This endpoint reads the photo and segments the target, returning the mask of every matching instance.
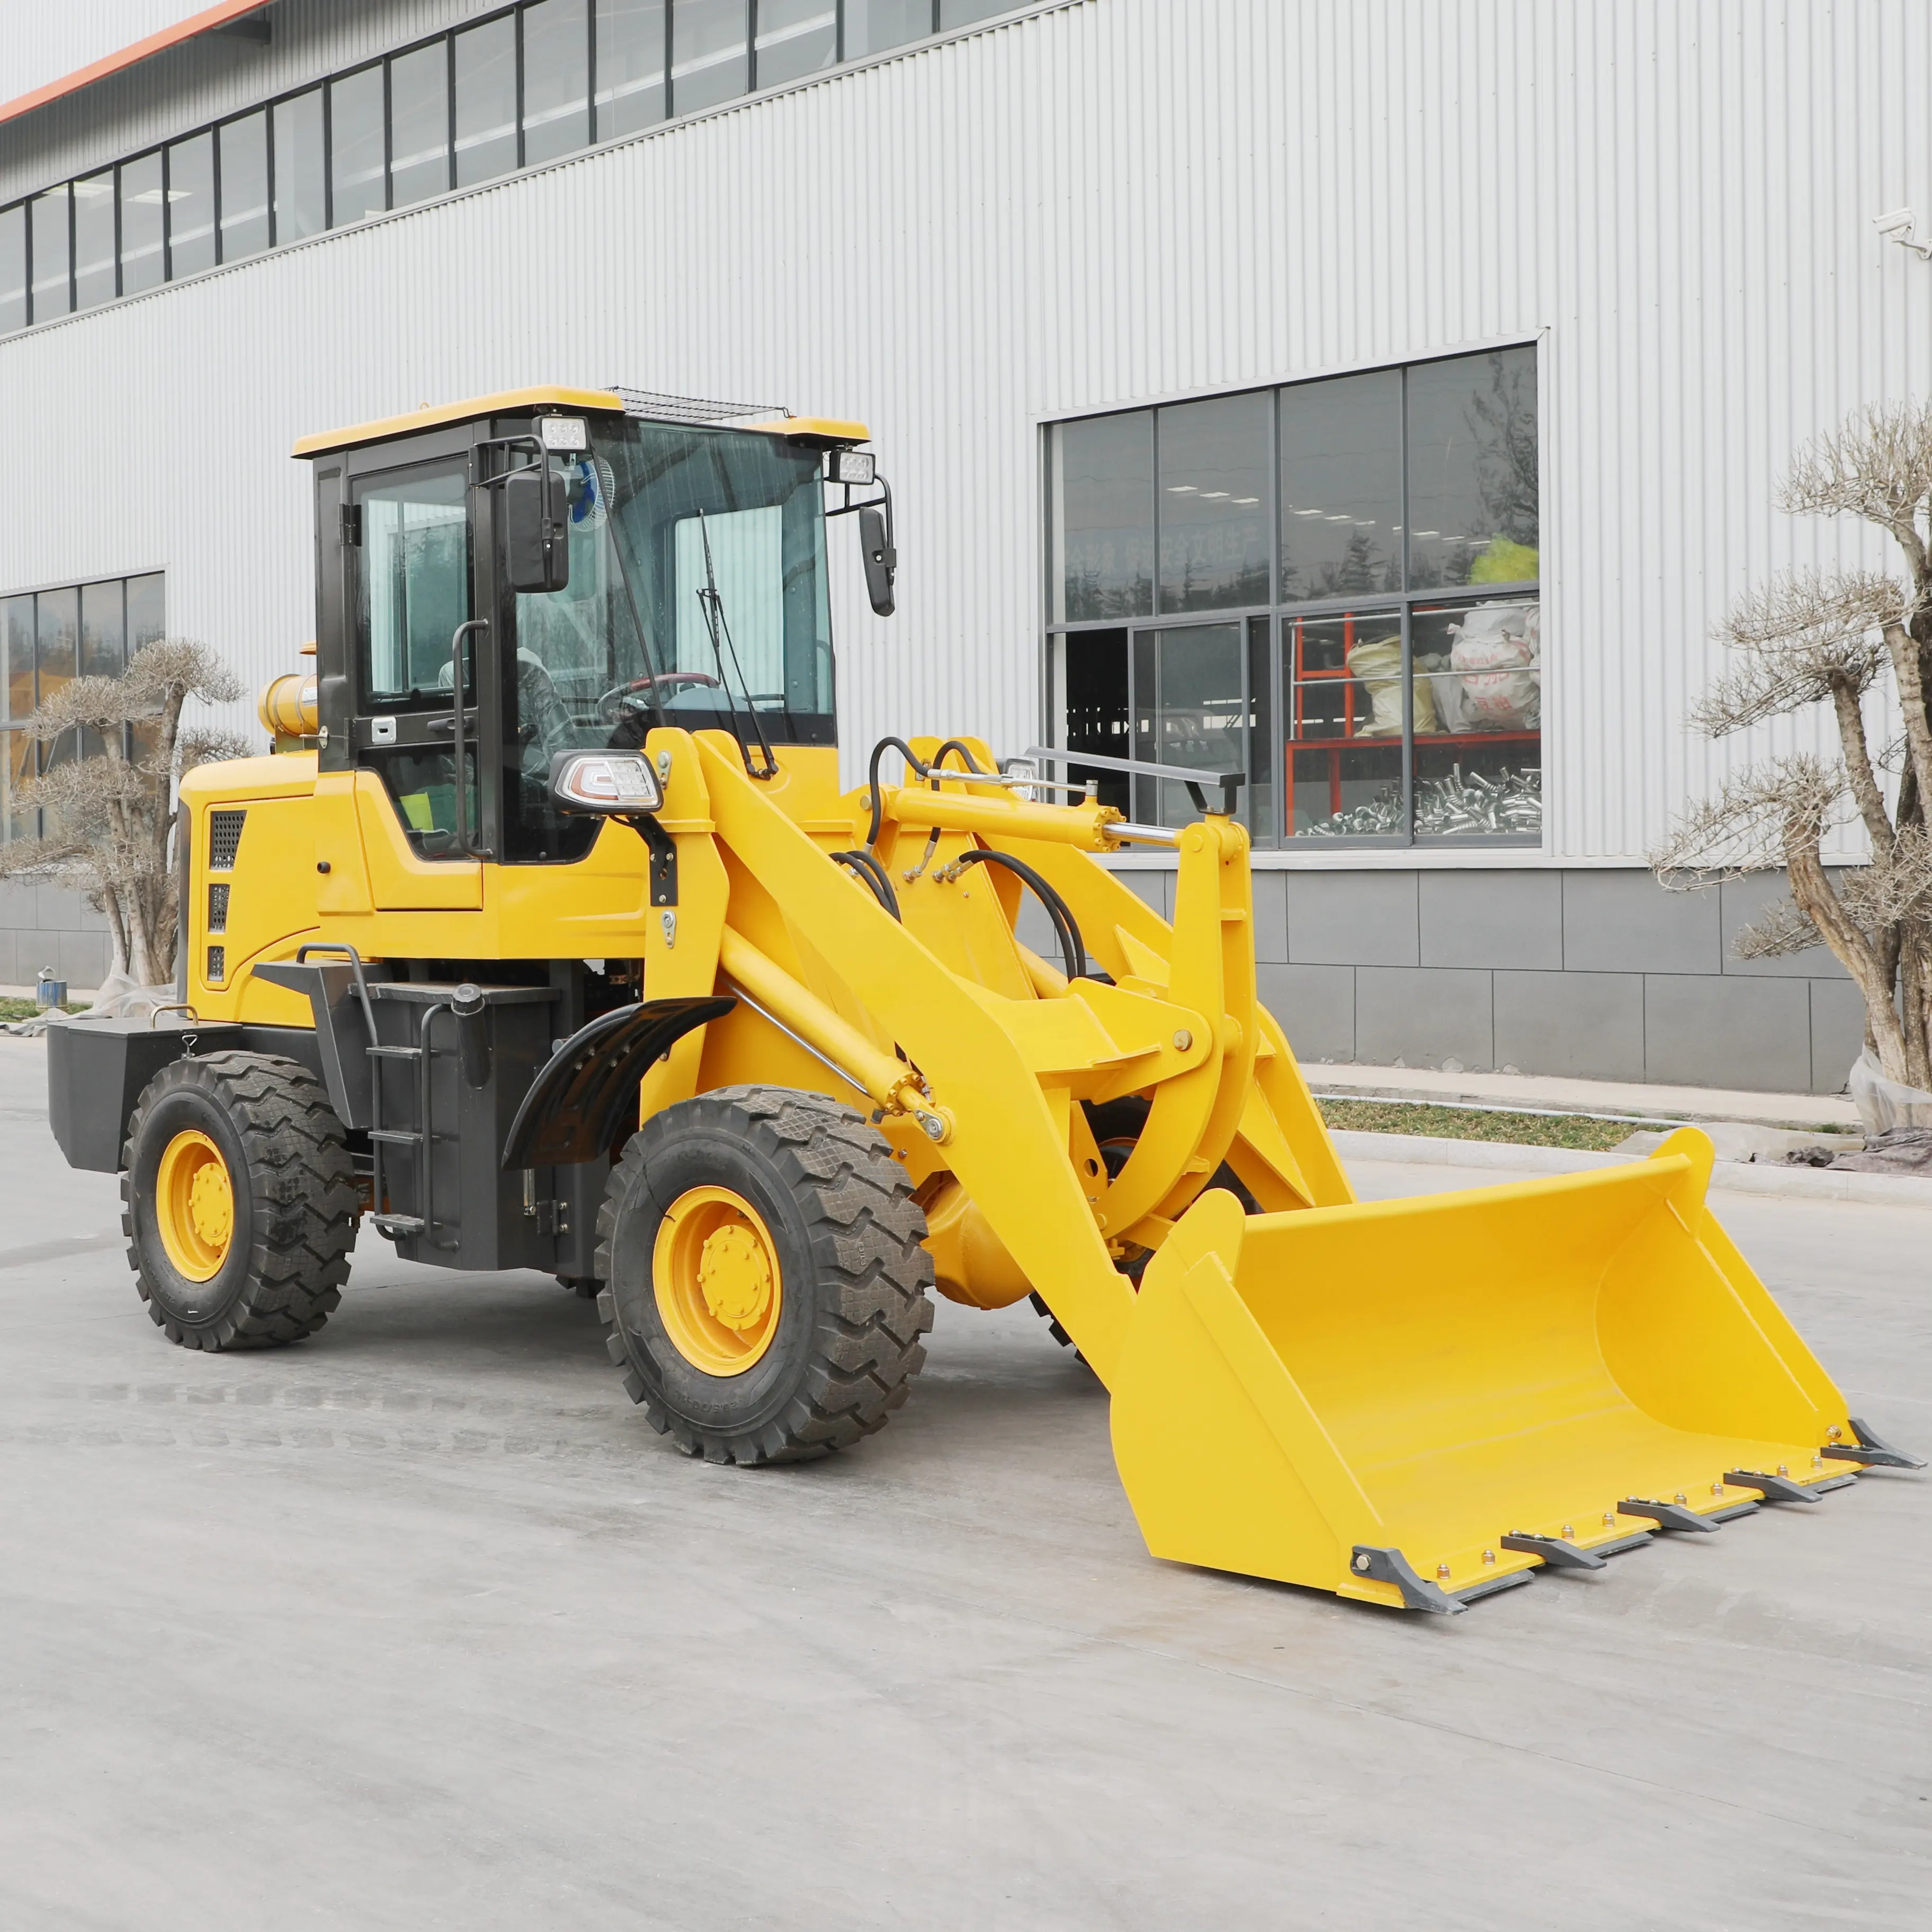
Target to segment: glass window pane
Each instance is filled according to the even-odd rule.
[[[456,173],[460,187],[491,180],[514,171],[517,163],[515,20],[506,16],[454,35],[456,104]]]
[[[660,122],[665,116],[664,62],[666,25],[664,0],[596,0],[596,139],[613,140]]]
[[[836,10],[834,0],[760,0],[758,8],[754,85],[761,88],[800,79],[833,65],[836,58]]]
[[[0,211],[0,335],[26,327],[28,320],[27,298],[26,212],[24,203]]]
[[[323,232],[327,224],[322,91],[317,88],[275,105],[272,110],[274,167],[274,234],[277,244],[282,246]]]
[[[77,590],[68,589],[39,593],[36,602],[36,704],[43,703],[76,675],[79,620]]]
[[[1248,620],[1248,688],[1249,698],[1247,783],[1243,791],[1242,818],[1257,842],[1274,844],[1276,838],[1273,772],[1272,675],[1273,652],[1271,618],[1256,615]]]
[[[171,280],[200,272],[216,266],[216,245],[212,135],[204,134],[171,146],[167,151],[169,272]]]
[[[1540,603],[1533,598],[1416,606],[1411,620],[1414,673],[1414,706],[1415,832],[1418,838],[1540,837],[1541,829]]]
[[[161,154],[158,150],[122,164],[120,170],[121,238],[121,282],[123,294],[131,295],[159,286],[164,279],[164,206]]]
[[[532,166],[580,148],[589,142],[587,0],[540,0],[523,10],[524,56],[524,163]]]
[[[32,272],[32,319],[36,323],[70,313],[69,212],[69,191],[65,185],[36,197],[28,205]]]
[[[1535,580],[1540,574],[1535,350],[1526,346],[1411,368],[1407,379],[1409,448],[1410,584],[1414,587]]]
[[[383,69],[378,64],[330,82],[331,174],[333,225],[340,228],[383,211],[386,206]]]
[[[1405,837],[1402,796],[1402,625],[1398,610],[1283,618],[1284,717],[1291,817],[1286,829],[1291,836]]]
[[[470,615],[467,482],[464,470],[435,472],[370,488],[361,495],[364,539],[359,556],[358,625],[364,702],[436,697],[450,690],[451,636]]]
[[[1153,534],[1153,446],[1151,412],[1144,411],[1056,425],[1053,433],[1051,547],[1054,618],[1070,622],[1148,614],[1152,610]]]
[[[71,184],[74,198],[76,307],[84,310],[114,299],[116,293],[115,226],[116,198],[114,171],[111,169]]]
[[[123,583],[120,579],[82,586],[80,592],[80,671],[84,676],[117,676],[126,667]]]
[[[929,34],[932,30],[932,0],[846,0],[845,52],[848,59],[872,54]]]
[[[392,59],[390,82],[392,206],[400,208],[449,190],[448,56],[446,43],[439,41]]]
[[[1280,392],[1281,599],[1288,602],[1391,592],[1402,588],[1401,373],[1393,369],[1297,386]]]
[[[266,250],[269,245],[267,114],[263,110],[223,124],[219,129],[221,258],[224,262],[239,260]]]
[[[1137,636],[1133,700],[1136,757],[1152,762],[1210,770],[1246,770],[1243,630],[1238,623],[1222,623],[1168,629]],[[1150,802],[1156,824],[1183,825],[1200,816],[1182,783],[1163,779],[1137,782],[1142,810]]]
[[[672,112],[688,114],[744,94],[748,87],[747,0],[676,0],[673,9]]]
[[[1269,479],[1272,396],[1259,392],[1162,409],[1159,416],[1161,610],[1169,614],[1270,602]]]
[[[147,644],[165,637],[164,574],[156,573],[126,580],[126,631],[130,656]]]
[[[19,722],[30,717],[34,708],[33,682],[34,650],[34,598],[24,596],[0,600],[0,716]]]
[[[1118,759],[1131,756],[1128,634],[1124,628],[1070,633],[1054,640],[1060,729],[1053,742],[1060,748]],[[1096,780],[1100,801],[1131,815],[1127,775],[1076,766],[1058,775],[1077,784]]]
[[[1020,0],[940,0],[939,24],[941,31],[953,28],[1012,10]]]

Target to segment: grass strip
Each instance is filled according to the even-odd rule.
[[[14,1022],[34,1018],[41,1010],[32,999],[0,996],[0,1022]],[[70,1015],[89,1010],[83,1004],[70,1001],[64,1004],[62,1010]]]
[[[1601,1151],[1612,1149],[1636,1130],[1630,1122],[1599,1119],[1593,1117],[1481,1111],[1449,1106],[1418,1105],[1318,1096],[1317,1103],[1329,1127],[1334,1129]]]

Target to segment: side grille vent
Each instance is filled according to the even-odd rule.
[[[213,945],[208,948],[206,980],[210,985],[220,984],[225,978],[225,946]]]
[[[217,810],[209,814],[208,868],[212,871],[227,872],[233,869],[246,816],[246,810]]]
[[[210,884],[209,890],[208,928],[211,933],[225,933],[231,886],[225,882]]]

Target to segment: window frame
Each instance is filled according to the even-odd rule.
[[[1135,654],[1138,636],[1194,626],[1234,623],[1241,629],[1243,696],[1253,730],[1267,729],[1271,802],[1268,826],[1256,824],[1250,785],[1238,814],[1249,826],[1256,849],[1272,851],[1536,851],[1548,850],[1548,733],[1544,723],[1538,727],[1538,770],[1544,774],[1545,818],[1538,834],[1418,834],[1415,825],[1416,765],[1413,620],[1418,608],[1521,600],[1543,604],[1549,574],[1540,567],[1534,580],[1420,587],[1411,583],[1408,538],[1411,460],[1407,381],[1410,370],[1522,350],[1532,353],[1536,374],[1539,517],[1545,476],[1544,334],[1540,332],[1389,362],[1378,362],[1268,384],[1201,392],[1040,419],[1042,745],[1057,746],[1064,723],[1058,688],[1058,640],[1076,633],[1114,631],[1126,634],[1130,760],[1132,759]],[[1289,389],[1389,369],[1402,376],[1401,433],[1402,586],[1398,590],[1294,601],[1281,598],[1282,396]],[[1288,697],[1283,658],[1286,625],[1296,618],[1330,618],[1366,609],[1399,614],[1402,656],[1402,728],[1400,744],[1402,830],[1388,834],[1312,837],[1292,833],[1292,754],[1283,735]],[[1242,395],[1267,399],[1269,430],[1269,602],[1186,612],[1161,611],[1160,436],[1162,411],[1197,401]],[[1054,430],[1071,424],[1144,412],[1150,416],[1149,524],[1154,561],[1151,610],[1136,616],[1070,620],[1054,619],[1057,560],[1053,546]],[[1269,691],[1258,699],[1252,688],[1251,624],[1258,618],[1269,625]],[[1148,781],[1136,772],[1129,780],[1137,808]],[[1547,686],[1547,655],[1538,662],[1538,678]],[[1256,764],[1251,739],[1246,763],[1252,778]]]

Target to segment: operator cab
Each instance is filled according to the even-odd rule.
[[[830,514],[859,512],[874,608],[892,608],[890,500],[874,478],[865,426],[605,391],[524,390],[306,440],[295,452],[313,461],[317,539],[319,744],[322,771],[370,770],[380,776],[410,846],[422,860],[538,864],[581,860],[598,836],[597,820],[560,811],[549,793],[552,759],[564,750],[640,746],[653,725],[726,730],[743,746],[748,770],[768,774],[790,748],[836,746],[834,675],[825,550],[827,484],[844,488]]]

